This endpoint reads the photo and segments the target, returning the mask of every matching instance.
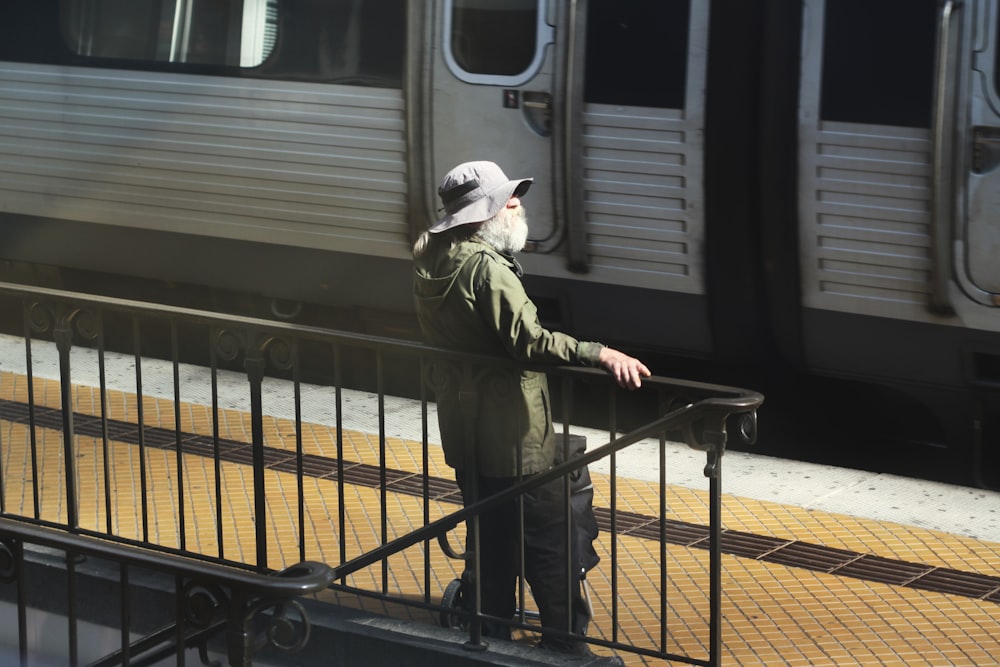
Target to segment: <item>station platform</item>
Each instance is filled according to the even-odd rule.
[[[722,462],[723,514],[723,666],[824,665],[1000,666],[1000,493],[727,451]],[[79,475],[113,475],[114,497],[88,496],[81,485],[80,523],[100,527],[112,524],[117,535],[152,533],[150,542],[184,541],[190,547],[238,558],[253,552],[247,457],[249,437],[244,377],[220,375],[218,412],[228,522],[218,526],[210,458],[197,452],[213,435],[212,407],[200,369],[186,366],[179,410],[169,364],[143,361],[142,410],[146,426],[173,431],[179,414],[185,442],[183,459],[188,525],[177,526],[176,453],[170,441],[145,443],[148,500],[138,500],[137,444],[126,427],[114,435],[106,469],[87,418],[101,415],[91,362],[83,352],[74,358],[74,414],[80,445]],[[607,563],[612,548],[617,549],[618,572],[599,565],[586,576],[595,618],[591,634],[601,637],[614,605],[621,631],[635,647],[659,642],[658,587],[646,565],[659,557],[659,532],[652,527],[661,465],[658,443],[635,444],[618,457],[615,500],[617,535],[610,534],[610,471],[592,465],[596,510],[602,529],[596,548]],[[352,422],[342,424],[348,486],[344,509],[358,539],[348,550],[362,554],[384,538],[371,513],[383,500],[370,471],[380,464],[392,473],[387,495],[391,535],[420,527],[422,495],[406,480],[421,471],[420,422],[411,403],[387,396],[382,411],[388,441],[381,453],[374,396],[349,391],[343,401]],[[4,512],[58,516],[66,511],[58,491],[64,468],[60,443],[58,369],[41,354],[34,355],[32,371],[37,418],[34,469],[24,405],[28,402],[22,340],[0,336],[0,459]],[[667,609],[668,645],[683,655],[704,653],[708,558],[704,543],[708,511],[703,454],[670,442],[665,456],[670,527]],[[302,481],[308,512],[307,530],[298,535],[295,507],[272,499],[294,494],[300,482],[279,456],[270,463],[268,476],[271,566],[297,562],[300,540],[309,559],[337,562],[341,554],[331,526],[338,511],[335,481],[336,438],[325,388],[302,386],[303,440],[311,464]],[[388,579],[392,590],[417,596],[423,584],[411,574],[421,569],[404,554],[389,561],[387,572],[376,566],[352,576],[352,585],[377,591]],[[126,357],[119,377],[109,365],[106,403],[110,424],[135,424],[139,407]],[[461,503],[451,473],[438,449],[431,448],[427,471],[432,475],[435,517],[452,511]],[[270,450],[294,449],[292,406],[265,399],[265,440]],[[437,615],[361,598],[339,602],[416,623],[436,624]],[[443,592],[460,567],[440,553],[432,553],[434,588]],[[608,435],[574,427],[592,446],[606,443]],[[27,483],[36,472],[44,478],[37,507]],[[627,665],[665,664],[661,661],[621,652]],[[619,601],[609,600],[612,576],[618,578]],[[140,503],[149,502],[151,520],[143,526]],[[275,384],[275,398],[289,394]]]

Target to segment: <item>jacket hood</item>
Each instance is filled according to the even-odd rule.
[[[470,261],[475,260],[485,253],[490,254],[507,264],[513,269],[517,266],[515,262],[494,250],[491,246],[479,240],[473,239],[457,243],[450,247],[446,244],[432,244],[415,264],[414,297],[430,307],[434,302],[442,302],[453,289],[465,265]]]

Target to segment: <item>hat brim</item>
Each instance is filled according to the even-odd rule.
[[[502,210],[513,196],[523,196],[533,182],[533,178],[528,178],[509,181],[455,212],[444,216],[428,229],[431,234],[439,233],[461,225],[479,223],[490,219]]]

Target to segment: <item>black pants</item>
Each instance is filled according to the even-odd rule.
[[[571,540],[572,574],[567,567],[566,538],[567,533],[565,503],[567,486],[561,478],[534,489],[523,496],[525,577],[537,605],[543,626],[581,635],[585,632],[590,617],[589,608],[581,593],[579,558],[575,539]],[[514,499],[483,514],[480,519],[480,564],[482,577],[481,596],[481,612],[502,619],[512,619],[516,611],[516,582],[520,561],[520,543],[518,500]],[[478,498],[484,498],[515,485],[517,478],[494,478],[478,476]],[[471,563],[463,574],[463,604],[470,612],[474,607],[476,589]],[[471,481],[465,471],[457,470],[456,477],[466,505],[472,504]],[[509,627],[504,624],[486,622],[482,633],[489,637],[510,638]],[[542,635],[542,643],[555,650],[574,651],[577,644]],[[572,615],[567,607],[568,591],[571,598]],[[467,546],[471,550],[471,526],[468,533]]]

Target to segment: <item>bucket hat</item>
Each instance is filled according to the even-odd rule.
[[[445,215],[429,228],[429,233],[438,233],[460,225],[483,222],[493,217],[503,209],[512,196],[524,196],[534,179],[530,178],[510,180],[496,163],[485,161],[474,161],[461,164],[447,173],[439,185],[438,194],[441,199]]]

